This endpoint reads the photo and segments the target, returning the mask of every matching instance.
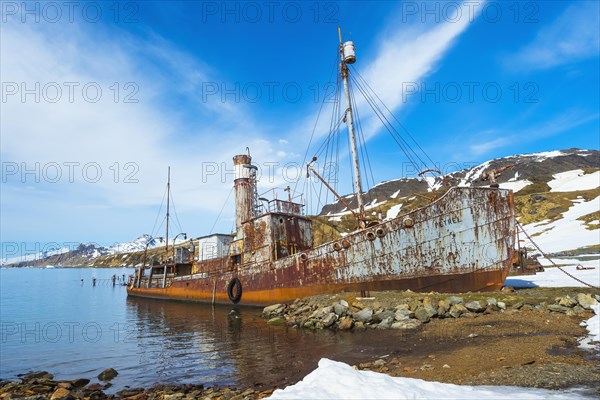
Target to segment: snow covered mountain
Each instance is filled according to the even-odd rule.
[[[594,150],[568,149],[541,153],[516,155],[487,161],[474,167],[442,176],[429,176],[425,178],[403,178],[383,182],[370,189],[365,195],[367,215],[375,218],[389,219],[425,205],[435,197],[441,195],[445,186],[490,186],[489,171],[496,171],[495,177],[500,187],[514,190],[515,196],[515,206],[519,221],[545,251],[553,253],[570,252],[598,253],[600,249],[600,151]],[[165,245],[164,241],[154,239],[148,235],[143,235],[133,241],[106,247],[90,244],[81,244],[75,249],[60,249],[32,254],[26,254],[0,261],[0,265],[14,267],[54,265],[58,266],[101,265],[121,266],[139,264],[142,250],[160,248]],[[316,225],[313,230],[316,242],[322,242],[356,229],[352,214],[338,201],[324,206],[319,216],[315,217]],[[351,207],[356,207],[355,195],[348,195],[344,197]]]
[[[597,254],[600,249],[600,151],[594,150],[569,149],[549,152],[516,155],[487,161],[474,167],[443,176],[420,178],[404,178],[380,183],[364,194],[366,214],[376,219],[380,214],[382,219],[394,218],[401,213],[424,206],[432,199],[441,195],[444,186],[490,186],[489,171],[495,171],[495,177],[500,188],[512,189],[515,194],[515,206],[518,219],[525,229],[544,250],[552,253],[580,251]],[[355,226],[350,212],[338,201],[323,207],[318,219],[342,235]],[[355,195],[349,195],[344,198],[351,206],[356,207]]]
[[[143,251],[148,245],[148,249],[164,246],[164,238],[153,238],[149,235],[145,234],[130,242],[117,243],[109,247],[102,246],[92,243],[81,243],[75,247],[66,247],[44,251],[34,252],[27,252],[0,260],[0,266],[22,267],[29,266],[73,266],[90,265],[96,259],[101,256],[109,255],[126,254]]]

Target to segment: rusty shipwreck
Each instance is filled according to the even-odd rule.
[[[500,290],[510,269],[515,245],[515,219],[512,191],[489,187],[451,187],[440,197],[424,207],[388,220],[371,220],[365,216],[353,114],[353,103],[349,94],[349,65],[355,62],[353,42],[342,42],[340,34],[340,75],[346,102],[343,115],[349,134],[349,150],[352,156],[357,206],[349,209],[356,218],[357,229],[341,238],[318,245],[314,244],[312,219],[304,214],[303,204],[288,200],[275,199],[268,201],[258,197],[256,169],[249,152],[234,157],[235,178],[236,232],[230,235],[219,234],[202,237],[189,249],[179,247],[167,261],[153,265],[141,265],[131,278],[127,290],[129,296],[254,305],[263,305],[289,301],[311,295],[349,291],[401,290],[455,292]],[[310,162],[306,168],[326,183],[313,168]],[[345,204],[344,199],[336,194],[339,201]]]

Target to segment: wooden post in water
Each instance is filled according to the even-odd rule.
[[[215,303],[216,289],[216,278],[213,278],[213,288],[212,301],[212,305],[216,304]]]

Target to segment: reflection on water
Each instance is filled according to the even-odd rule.
[[[14,378],[17,374],[35,370],[47,370],[61,380],[82,377],[93,378],[105,368],[113,367],[120,373],[113,381],[112,392],[127,386],[152,386],[158,383],[168,384],[199,383],[241,387],[282,385],[289,381],[297,381],[316,367],[319,359],[323,357],[354,363],[397,350],[404,342],[397,332],[368,331],[359,334],[303,331],[270,326],[259,316],[261,308],[219,306],[126,297],[125,287],[106,285],[91,286],[92,274],[97,275],[99,282],[109,279],[114,272],[110,270],[60,269],[1,272],[1,290],[0,317],[2,324],[0,378]]]

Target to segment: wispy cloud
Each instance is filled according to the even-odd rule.
[[[535,39],[505,61],[507,66],[513,68],[522,68],[535,70],[545,69],[578,61],[600,55],[600,2],[594,1],[577,1],[568,6],[563,13],[550,24],[540,30]]]
[[[520,129],[516,131],[507,126],[501,128],[483,131],[472,136],[479,139],[469,145],[470,156],[482,156],[490,153],[495,150],[517,143],[523,144],[533,142],[568,132],[572,129],[584,124],[598,119],[600,114],[596,113],[591,114],[587,112],[577,109],[571,109],[557,115],[550,119],[534,125]]]
[[[77,235],[86,230],[93,240],[103,240],[116,225],[125,237],[112,236],[111,240],[127,240],[136,234],[143,233],[152,223],[155,213],[143,207],[160,204],[167,166],[172,165],[178,210],[196,218],[202,226],[196,227],[199,231],[211,226],[214,219],[202,217],[219,212],[227,196],[232,178],[224,162],[231,163],[231,156],[249,146],[258,158],[276,160],[283,144],[261,145],[265,140],[259,125],[239,104],[204,100],[199,93],[203,81],[220,80],[214,69],[152,34],[135,37],[114,27],[82,26],[75,24],[24,24],[15,18],[2,25],[1,63],[3,94],[7,84],[19,92],[2,100],[2,160],[35,171],[23,177],[22,170],[2,183],[2,235],[5,240],[29,238],[42,231],[47,234],[53,227],[65,227],[61,235]],[[83,90],[86,83],[101,88],[102,94],[97,102],[86,99]],[[87,172],[92,175],[100,166],[101,179],[86,179],[82,166],[94,164]],[[202,172],[207,162],[217,166],[218,172],[203,179]],[[56,183],[48,182],[43,173],[54,174],[57,165],[62,176]],[[90,213],[88,209],[109,206],[105,213]],[[69,167],[64,163],[78,163],[73,169],[73,181],[68,177]],[[64,83],[74,83],[73,101],[69,101],[69,87]],[[125,185],[124,180],[130,173],[135,183]],[[34,92],[22,99],[22,87]],[[103,232],[90,232],[86,226],[97,226]],[[56,86],[62,91],[60,98],[54,102]],[[143,226],[139,221],[141,214],[148,219]],[[26,184],[30,189],[25,196],[22,189]],[[129,94],[134,102],[124,101]],[[76,236],[76,240],[86,240],[84,236]],[[96,96],[93,87],[88,95]],[[50,164],[54,169],[44,170]]]
[[[396,112],[406,105],[404,91],[407,84],[419,83],[438,68],[444,57],[456,41],[477,18],[485,2],[467,2],[461,3],[459,11],[454,15],[449,16],[439,24],[424,23],[418,18],[413,21],[399,21],[406,15],[401,15],[379,34],[380,42],[375,45],[374,58],[370,61],[360,55],[365,54],[364,49],[357,48],[357,61],[356,66],[365,80],[382,101],[392,112]],[[356,95],[356,108],[363,111],[361,118],[365,139],[369,139],[381,131],[381,123],[375,115],[366,111],[370,107],[364,97]],[[317,137],[328,135],[330,119],[321,117],[315,130]],[[313,126],[317,114],[311,116],[298,128],[306,131],[306,126]],[[320,115],[328,115],[325,111]]]

